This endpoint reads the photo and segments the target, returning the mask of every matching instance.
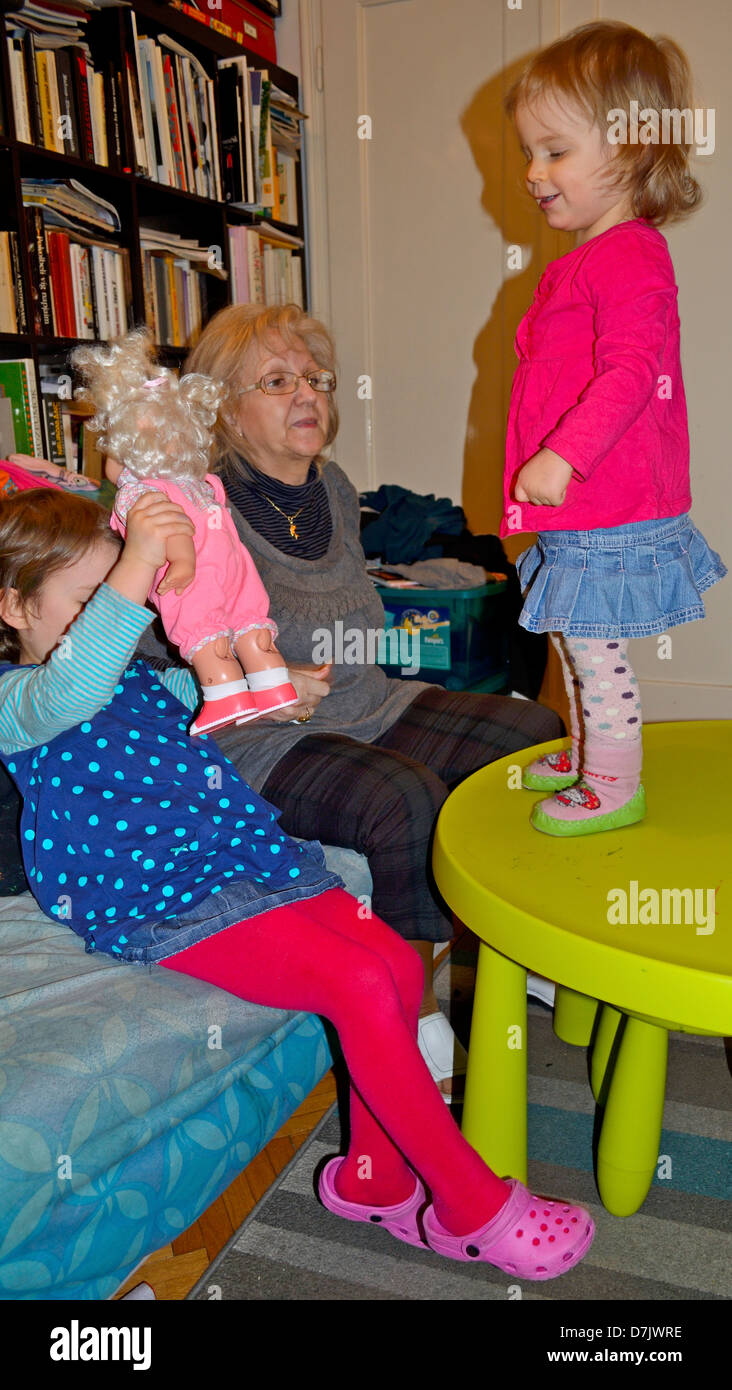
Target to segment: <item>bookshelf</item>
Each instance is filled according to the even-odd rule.
[[[18,303],[0,323],[0,359],[24,361],[42,406],[41,379],[70,374],[69,354],[80,341],[112,338],[127,328],[154,321],[160,360],[178,366],[211,314],[236,297],[274,302],[293,297],[307,307],[301,162],[290,155],[282,186],[287,188],[290,222],[231,203],[238,190],[225,169],[222,135],[231,136],[231,120],[222,109],[222,92],[231,93],[232,72],[218,63],[245,57],[254,88],[263,69],[272,85],[299,108],[298,77],[167,3],[137,0],[134,7],[110,5],[89,11],[82,39],[64,40],[55,50],[57,89],[54,122],[64,113],[61,76],[63,56],[85,43],[97,76],[87,74],[94,138],[84,129],[79,85],[74,87],[74,124],[69,115],[59,150],[31,140],[55,138],[25,77],[27,116],[18,93],[18,64],[34,61],[13,38],[24,13],[9,0],[0,0],[0,188],[0,250],[7,279],[22,281],[25,323]],[[26,200],[45,191],[37,180],[72,180],[117,211],[119,226],[67,227],[46,222],[42,207],[30,208]],[[158,109],[160,139],[151,140],[150,112],[139,109],[155,92],[154,64],[140,82],[142,39],[154,40],[147,53],[159,49],[166,82],[170,82],[170,61],[178,64],[173,88],[166,88],[168,112]],[[163,131],[174,141],[175,129],[165,121],[176,96],[180,99],[179,128],[188,150],[178,143],[172,177],[164,157]],[[252,192],[257,150],[250,145],[249,180],[240,195],[242,203]],[[246,131],[241,103],[241,167],[246,171]],[[198,252],[165,241],[173,234],[198,244]],[[104,138],[98,137],[99,99],[105,101]],[[45,286],[38,242],[46,236]],[[270,240],[251,234],[264,223],[272,230]],[[200,93],[210,78],[208,107]],[[159,181],[161,173],[188,188]],[[262,263],[251,260],[258,245]],[[205,160],[204,130],[211,158]],[[173,56],[182,49],[192,60]],[[44,444],[49,445],[44,414]]]

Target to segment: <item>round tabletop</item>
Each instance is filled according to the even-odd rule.
[[[575,837],[551,837],[532,828],[529,818],[533,805],[546,795],[521,788],[519,769],[543,754],[569,745],[559,739],[499,760],[467,778],[448,798],[438,818],[433,855],[435,879],[449,906],[474,933],[504,956],[577,991],[647,1017],[669,1020],[677,1027],[725,1035],[732,1032],[732,914],[730,906],[732,847],[732,721],[694,721],[644,725],[644,784],[649,808],[644,822],[619,830]]]

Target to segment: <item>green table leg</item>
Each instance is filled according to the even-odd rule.
[[[606,1004],[602,1006],[598,1027],[592,1052],[591,1065],[591,1087],[595,1101],[599,1100],[603,1085],[617,1030],[623,1015],[612,1006]]]
[[[585,1046],[589,1045],[597,1007],[597,1000],[563,986],[557,985],[555,995],[555,1003],[553,1019],[553,1028],[556,1036],[572,1045]]]
[[[525,969],[481,943],[478,960],[465,1091],[462,1130],[465,1137],[499,1176],[527,1181],[527,1010]]]
[[[608,1095],[598,1151],[597,1181],[601,1198],[607,1210],[618,1217],[630,1215],[639,1209],[648,1193],[657,1164],[662,1125],[668,1048],[668,1031],[662,1027],[628,1017],[620,1045]]]

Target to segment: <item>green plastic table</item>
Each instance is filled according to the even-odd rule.
[[[497,1173],[527,1181],[526,967],[557,982],[554,1032],[567,1042],[591,1047],[592,1094],[604,1107],[597,1162],[597,1185],[604,1207],[615,1215],[630,1215],[643,1204],[656,1168],[663,1115],[669,1029],[720,1036],[732,1035],[732,942],[731,881],[732,721],[651,724],[644,727],[644,781],[648,800],[648,817],[637,825],[589,836],[562,838],[539,833],[529,823],[531,807],[543,794],[520,788],[520,767],[569,743],[559,739],[497,761],[466,779],[446,800],[437,823],[432,862],[437,883],[450,908],[480,939],[463,1117],[463,1133]]]

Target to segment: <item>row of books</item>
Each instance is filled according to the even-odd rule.
[[[229,228],[232,303],[259,303],[268,304],[295,303],[304,308],[301,250],[303,243],[294,237],[285,242],[276,236],[267,236],[258,228],[239,226]]]
[[[187,239],[153,226],[140,228],[145,306],[145,320],[158,344],[175,347],[191,347],[208,316],[209,278],[226,279],[226,271],[217,257],[217,248],[203,247],[191,237]]]
[[[106,239],[107,235],[121,231],[120,217],[114,207],[75,180],[21,180],[30,255],[34,329],[41,335],[105,341],[125,333],[129,325],[132,291],[128,249]]]
[[[102,457],[96,445],[96,435],[85,428],[84,420],[94,411],[90,407],[73,400],[71,394],[71,379],[65,364],[40,363],[38,379],[32,359],[0,360],[0,458],[6,459],[14,453],[46,460],[77,473],[82,472],[99,481],[102,476]]]
[[[2,231],[0,235],[0,332],[9,333],[26,333],[28,327],[18,235],[13,231]]]
[[[97,64],[84,37],[86,17],[77,7],[65,11],[62,5],[45,6],[33,5],[8,18],[14,26],[6,36],[16,137],[21,141],[106,166],[110,163],[107,133],[108,106],[114,106],[114,123],[119,124],[119,91],[112,64],[102,59]],[[46,15],[46,21],[34,19],[34,14]]]
[[[224,194],[224,200],[236,206],[267,209],[275,219],[293,225],[298,221],[296,170],[300,138],[299,121],[303,116],[292,99],[270,81],[267,70],[250,67],[244,54],[219,61],[219,103]]]
[[[132,31],[135,71],[128,70],[128,77],[136,166],[139,173],[161,183],[211,199],[222,200],[214,85],[201,62],[173,38],[160,33],[156,39],[139,34],[134,9],[127,12]]]

